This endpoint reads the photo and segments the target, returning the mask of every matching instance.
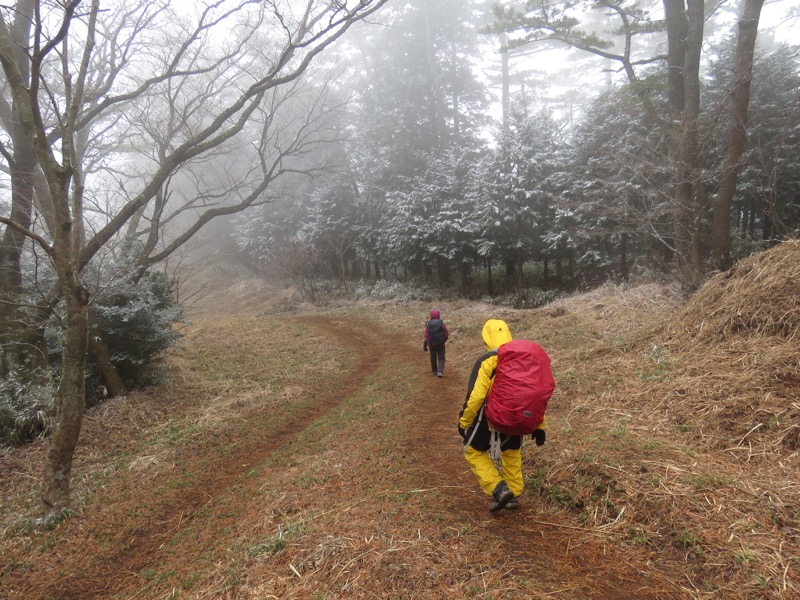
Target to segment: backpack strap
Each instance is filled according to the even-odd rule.
[[[472,425],[472,432],[468,440],[466,441],[464,446],[465,450],[470,447],[471,443],[476,435],[478,427],[483,417],[484,411],[485,403],[484,403]]]
[[[502,446],[500,436],[500,432],[496,430],[491,430],[490,447],[490,457],[494,460],[500,460],[502,456]]]

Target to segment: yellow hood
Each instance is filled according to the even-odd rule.
[[[482,331],[482,338],[487,351],[489,350],[496,349],[501,345],[506,343],[512,341],[512,337],[508,327],[504,321],[495,319],[490,319],[485,324]]]

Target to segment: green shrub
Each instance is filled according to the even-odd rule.
[[[163,273],[156,272],[145,275],[138,283],[134,283],[128,278],[118,278],[113,280],[92,297],[92,303],[103,342],[107,347],[114,365],[126,389],[141,389],[158,384],[163,375],[162,362],[163,352],[181,337],[176,325],[182,322],[183,308],[175,302],[174,280]],[[104,386],[95,357],[90,351],[87,357],[86,374],[86,406],[91,407],[103,400]],[[61,326],[63,315],[58,315],[47,324],[46,335],[50,364],[56,373],[60,370],[63,333]]]
[[[5,378],[0,380],[0,444],[5,445],[12,445],[30,442],[46,432],[52,424],[55,388],[47,374],[39,374],[40,378],[34,378],[35,383],[26,383],[13,371]]]
[[[95,299],[94,307],[102,337],[111,354],[112,360],[127,388],[132,389],[146,387],[158,383],[161,375],[160,369],[162,353],[179,339],[180,334],[174,326],[182,321],[183,309],[175,302],[174,281],[162,272],[149,273],[136,285],[126,281],[118,281]],[[97,367],[92,359],[93,371]]]

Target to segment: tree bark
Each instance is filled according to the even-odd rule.
[[[628,232],[623,232],[621,237],[620,260],[620,266],[622,278],[627,281],[629,276],[628,259]]]
[[[731,265],[731,209],[747,138],[748,113],[754,51],[760,15],[764,0],[745,0],[742,13],[739,21],[735,63],[731,96],[731,118],[728,145],[722,168],[722,177],[715,201],[712,225],[712,258],[717,269],[721,271],[727,270]]]
[[[493,282],[492,265],[492,261],[491,256],[488,256],[486,260],[487,271],[488,287],[488,295],[493,298],[494,295]]]
[[[112,360],[110,352],[102,337],[102,333],[99,327],[94,309],[90,307],[88,310],[89,342],[89,346],[95,357],[106,391],[107,397],[115,397],[124,393],[124,385],[117,369]]]
[[[668,52],[667,59],[668,71],[667,75],[668,87],[668,99],[669,105],[674,115],[678,115],[683,111],[685,102],[684,76],[683,71],[685,62],[688,27],[688,23],[683,0],[663,0],[667,32]]]
[[[681,127],[675,198],[676,222],[676,247],[681,275],[691,287],[696,285],[702,277],[702,263],[698,264],[699,251],[696,245],[701,243],[702,238],[697,230],[700,219],[700,158],[698,125],[700,104],[700,89],[699,76],[704,24],[704,0],[688,0],[688,34],[685,61],[683,70],[685,99],[684,107],[681,116]]]
[[[443,290],[445,286],[448,279],[447,274],[447,261],[440,255],[436,255],[436,261],[437,277],[440,289]]]
[[[543,289],[548,291],[549,283],[549,257],[545,254],[543,258]]]
[[[64,344],[62,354],[62,370],[55,400],[56,414],[56,425],[50,436],[43,474],[42,500],[46,509],[58,510],[69,505],[71,473],[74,453],[80,434],[84,412],[85,384],[85,362],[87,346],[87,320],[88,292],[80,283],[77,277],[70,277],[72,285],[64,291],[63,297],[66,304],[66,322]]]
[[[32,223],[34,182],[38,167],[34,150],[26,131],[18,115],[17,100],[12,100],[10,112],[4,111],[3,119],[12,141],[13,156],[7,156],[11,186],[11,207],[9,217],[20,229],[7,226],[0,241],[0,339],[5,341],[0,362],[0,374],[5,375],[11,370],[23,370],[30,374],[46,364],[46,356],[39,351],[40,344],[36,339],[36,327],[31,324],[19,302],[22,291],[22,277],[21,258],[26,237],[22,230],[29,230]],[[10,33],[14,44],[15,62],[21,82],[29,86],[30,72],[27,56],[24,51],[29,39],[34,5],[34,0],[24,0],[16,5],[16,16]]]
[[[509,58],[506,33],[503,29],[500,33],[501,76],[501,87],[502,131],[508,133],[509,121],[510,91]]]
[[[466,298],[468,295],[468,289],[470,266],[468,262],[461,260],[460,264],[460,268],[461,292],[462,297]]]

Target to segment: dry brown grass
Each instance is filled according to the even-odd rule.
[[[709,344],[741,337],[771,338],[776,337],[792,340],[797,338],[800,320],[800,239],[784,243],[766,252],[747,258],[730,270],[711,279],[691,300],[670,329],[673,337]]]

